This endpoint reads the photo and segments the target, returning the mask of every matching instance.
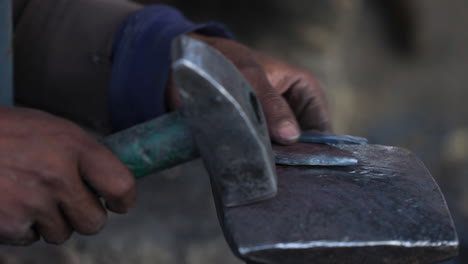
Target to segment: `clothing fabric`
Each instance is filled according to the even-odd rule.
[[[15,99],[17,104],[47,111],[66,118],[104,133],[109,133],[111,125],[109,117],[108,90],[112,65],[111,61],[112,45],[119,27],[128,16],[144,7],[125,0],[13,0],[14,10],[14,73]]]
[[[156,117],[166,112],[165,97],[165,91],[170,74],[171,54],[171,43],[174,38],[184,33],[195,32],[210,36],[232,38],[231,34],[222,24],[216,23],[195,24],[183,16],[177,9],[164,5],[153,5],[142,9],[133,14],[125,20],[117,34],[114,44],[113,62],[109,94],[110,111],[113,129],[120,130]]]
[[[155,117],[165,112],[164,91],[170,70],[170,42],[177,35],[193,31],[212,36],[230,37],[229,32],[221,25],[215,23],[195,24],[187,19],[176,9],[164,5],[146,7],[126,0],[13,0],[14,10],[14,65],[15,99],[17,104],[40,109],[65,117],[105,134]]]

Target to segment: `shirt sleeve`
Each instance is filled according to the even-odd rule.
[[[152,5],[144,8],[129,16],[122,24],[114,40],[110,84],[108,97],[111,123],[114,130],[120,130],[156,117],[166,112],[165,97],[165,92],[170,73],[170,49],[172,40],[182,34],[195,32],[210,36],[232,38],[231,34],[222,24],[212,23],[196,24],[187,19],[177,9],[164,5]]]
[[[111,127],[109,113],[108,94],[110,77],[112,68],[111,57],[114,39],[123,21],[131,15],[144,7],[126,0],[14,0],[14,84],[15,102],[20,105],[40,109],[69,119],[104,134],[110,133]]]

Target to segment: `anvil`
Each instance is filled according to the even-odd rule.
[[[299,143],[292,146],[278,146],[274,148],[275,153],[280,152],[283,160],[290,156],[291,161],[289,165],[285,162],[276,166],[278,181],[278,195],[273,199],[249,205],[231,208],[226,208],[217,202],[218,216],[229,244],[236,255],[248,263],[269,264],[378,263],[432,263],[451,258],[457,254],[458,241],[453,222],[441,191],[425,166],[412,152],[401,148],[377,145],[362,145],[339,144],[334,145]],[[322,166],[297,165],[298,154],[314,156],[327,155],[332,161],[341,157],[348,161],[357,160],[356,164],[344,166],[329,166],[320,163],[316,164]]]

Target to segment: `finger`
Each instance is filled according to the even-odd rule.
[[[28,196],[28,192],[20,186],[10,177],[0,177],[0,197],[3,206],[0,209],[0,244],[4,244],[20,246],[26,246],[31,244],[39,239],[37,232],[32,227],[34,223],[33,211],[29,209],[29,201],[36,201],[35,197]],[[9,175],[2,171],[2,176]]]
[[[296,142],[300,135],[299,127],[292,111],[288,104],[278,91],[271,86],[263,70],[259,67],[248,67],[241,70],[247,80],[254,88],[264,111],[267,122],[270,136],[274,142],[281,144],[290,144]]]
[[[29,229],[28,231],[19,236],[11,237],[0,235],[0,244],[10,245],[15,246],[28,246],[39,240],[40,237],[36,231],[32,229]]]
[[[257,53],[257,57],[262,63],[267,74],[267,78],[275,89],[279,91],[284,96],[294,113],[302,129],[307,130],[331,131],[330,119],[324,93],[315,77],[308,71],[281,62],[261,53]]]
[[[70,189],[65,192],[66,197],[61,197],[60,207],[70,226],[79,233],[86,235],[90,235],[95,234],[102,229],[105,223],[107,215],[106,211],[98,199],[82,181],[76,180],[78,181],[72,183]]]
[[[32,224],[23,223],[17,219],[12,218],[6,216],[2,214],[0,217],[0,244],[12,245],[19,246],[26,246],[31,244],[39,240],[39,235],[35,230],[31,228]]]
[[[112,211],[118,213],[125,213],[134,206],[136,199],[136,190],[134,177],[121,161],[104,146],[96,143],[91,149],[80,155],[79,162],[79,166],[81,175],[98,193],[106,202],[107,207]]]
[[[215,47],[239,69],[256,92],[265,114],[270,135],[273,141],[282,144],[290,144],[296,142],[300,135],[299,127],[295,118],[290,108],[284,99],[277,90],[272,87],[268,80],[264,69],[256,60],[257,55],[248,48],[233,41],[217,38],[212,38],[196,35],[195,37]]]
[[[35,226],[35,229],[43,239],[45,242],[53,244],[61,244],[70,238],[73,230],[66,220],[65,217],[58,207],[57,208],[53,208],[44,214],[40,216]]]
[[[318,85],[318,83],[311,77],[306,76],[292,84],[283,95],[291,107],[300,125],[303,130],[315,130],[325,132],[331,132],[331,125],[330,118],[326,103],[325,97],[323,92]]]

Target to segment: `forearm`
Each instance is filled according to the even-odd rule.
[[[15,0],[15,37],[14,41],[15,63],[15,97],[17,102],[23,105],[43,109],[86,124],[98,129],[106,129],[110,127],[109,121],[108,90],[110,77],[112,45],[117,30],[126,17],[138,10],[141,6],[122,0]]]

